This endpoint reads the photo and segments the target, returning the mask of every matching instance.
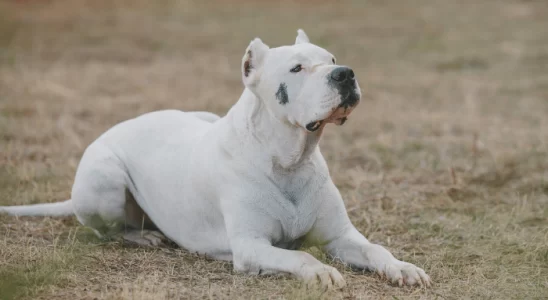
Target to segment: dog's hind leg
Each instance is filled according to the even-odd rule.
[[[158,245],[163,238],[153,223],[135,201],[128,188],[128,174],[122,161],[108,148],[100,144],[93,144],[85,151],[77,171],[72,191],[72,195],[74,211],[78,219],[83,225],[91,228],[100,238],[115,238],[122,237],[126,240],[142,245]]]

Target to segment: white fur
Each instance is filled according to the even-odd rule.
[[[126,231],[126,238],[141,243],[157,244],[160,240],[157,232],[150,230],[140,236],[134,233],[146,227],[155,228],[148,219],[167,237],[182,247],[217,259],[232,260],[237,271],[254,274],[289,273],[308,281],[318,282],[323,286],[344,286],[344,279],[336,269],[322,263],[309,254],[295,250],[301,243],[319,246],[335,258],[357,267],[375,271],[400,284],[430,284],[430,279],[421,268],[394,258],[391,253],[379,245],[372,244],[350,223],[340,194],[330,178],[328,168],[318,146],[323,127],[311,133],[303,127],[313,121],[326,119],[341,102],[340,96],[327,84],[326,77],[335,67],[332,53],[310,43],[304,31],[299,30],[295,45],[270,48],[259,39],[253,40],[245,52],[242,63],[242,77],[246,88],[237,102],[223,118],[206,112],[184,112],[172,110],[149,113],[116,125],[101,136],[86,149],[77,171],[72,191],[72,201],[55,204],[19,207],[0,207],[0,211],[15,215],[65,215],[73,212],[81,223],[92,228],[101,236]],[[282,82],[286,84],[289,102],[283,105],[275,95]],[[302,64],[303,70],[297,73],[288,72],[295,64]]]

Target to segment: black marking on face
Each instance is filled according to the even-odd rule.
[[[347,121],[347,117],[343,117],[341,120],[340,125],[342,125]]]
[[[279,87],[275,95],[281,105],[284,105],[288,103],[288,99],[287,88],[286,84],[283,82],[281,83],[280,83]]]
[[[250,49],[247,53],[248,54],[248,58],[247,59],[244,63],[244,76],[247,77],[248,77],[250,72],[253,67],[251,63],[252,55],[252,53]]]
[[[346,97],[341,94],[343,93],[340,93],[341,96],[343,100],[339,107],[343,107],[346,109],[350,108],[348,107],[353,107],[357,104],[360,99],[358,94],[353,90],[348,93],[347,93]]]

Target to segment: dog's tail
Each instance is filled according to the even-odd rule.
[[[74,215],[73,205],[71,199],[62,202],[39,204],[30,205],[14,206],[0,206],[0,214],[5,213],[9,215],[18,216],[45,216],[58,217],[69,216]]]

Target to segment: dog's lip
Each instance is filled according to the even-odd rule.
[[[344,123],[347,119],[351,112],[353,111],[354,107],[339,106],[325,119],[323,119],[324,122],[329,123],[336,123],[339,125],[343,125],[338,121],[345,120],[341,122]]]
[[[306,129],[312,132],[317,130],[323,126],[328,123],[334,123],[338,125],[343,125],[348,119],[348,117],[353,110],[355,106],[353,107],[337,106],[325,119],[321,119],[311,122],[306,125]]]

